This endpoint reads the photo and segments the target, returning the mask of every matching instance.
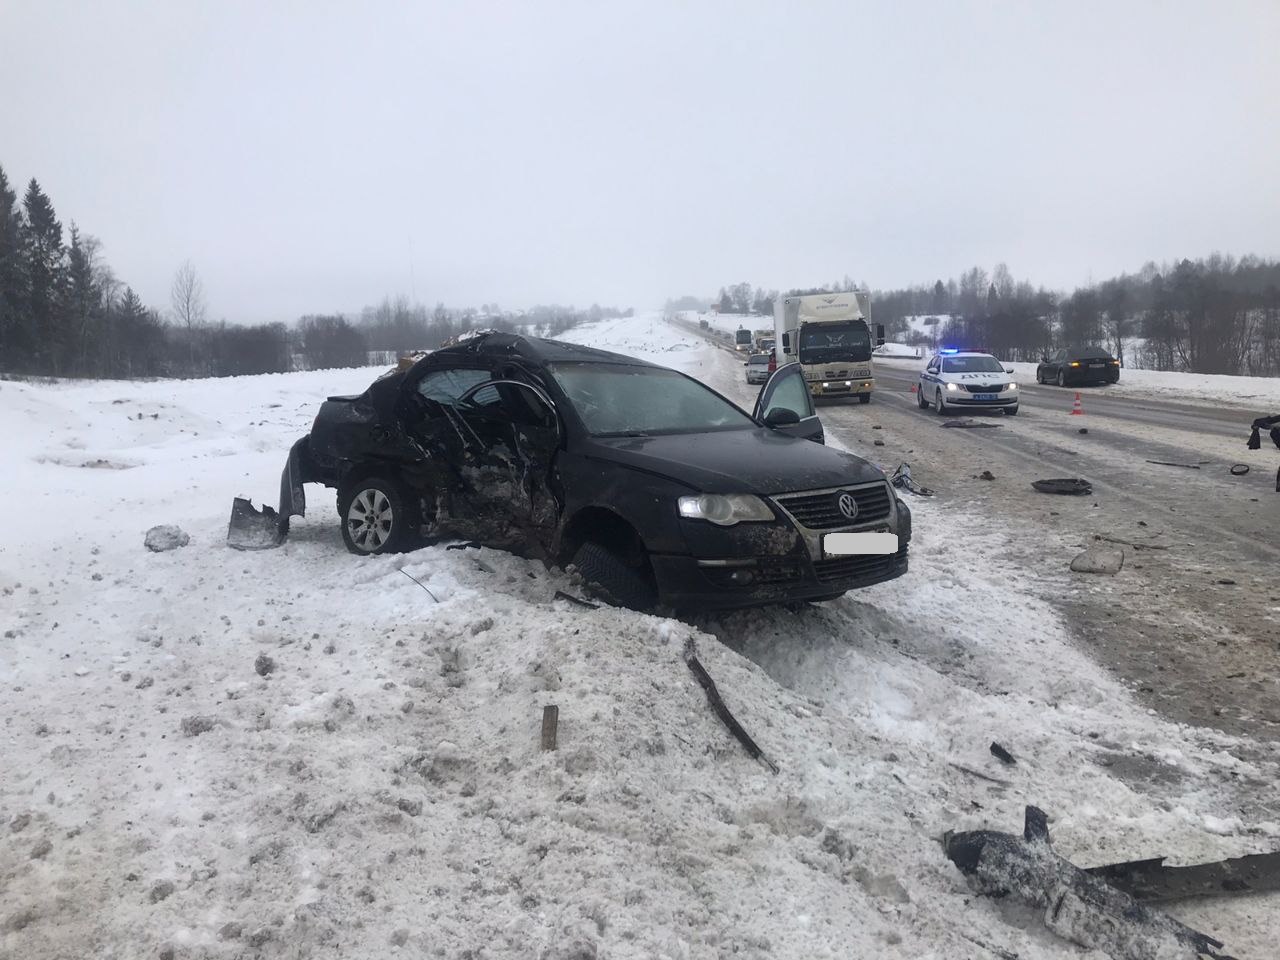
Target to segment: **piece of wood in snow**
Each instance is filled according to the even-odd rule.
[[[541,733],[541,749],[545,751],[553,751],[557,749],[558,718],[558,707],[554,705],[545,705],[543,711]]]

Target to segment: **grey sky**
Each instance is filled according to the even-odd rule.
[[[850,276],[883,288],[1007,262],[1016,275],[1064,287],[1161,259],[1223,251],[1280,255],[1280,2],[1208,3],[484,3],[428,4],[232,2],[76,3],[0,0],[0,164],[18,185],[36,175],[64,219],[101,238],[111,265],[152,305],[166,306],[172,272],[189,257],[205,280],[212,318],[290,320],[307,311],[350,310],[397,292],[453,304],[563,302],[653,306],[671,293],[707,293],[737,279],[786,288]]]

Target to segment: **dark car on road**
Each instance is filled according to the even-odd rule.
[[[375,555],[448,539],[477,542],[557,564],[573,563],[607,600],[636,608],[712,609],[838,597],[850,589],[892,579],[906,573],[912,517],[879,468],[855,456],[827,447],[798,363],[779,368],[763,387],[751,415],[692,377],[649,363],[588,347],[490,332],[382,376],[359,396],[333,397],[323,404],[310,432],[293,446],[283,475],[279,516],[265,510],[283,540],[291,517],[305,514],[304,482],[335,488],[342,537],[351,552]]]
[[[1078,385],[1093,383],[1115,383],[1119,381],[1120,361],[1104,349],[1095,347],[1081,347],[1069,349],[1061,349],[1051,355],[1043,357],[1036,370],[1036,381],[1041,384],[1055,383],[1059,386]]]

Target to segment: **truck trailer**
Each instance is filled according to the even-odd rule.
[[[781,297],[775,301],[775,349],[778,366],[793,362],[801,363],[805,381],[814,397],[831,398],[857,396],[861,403],[869,403],[874,386],[871,350],[884,343],[884,327],[876,325],[874,342],[869,321],[869,294],[866,290]]]

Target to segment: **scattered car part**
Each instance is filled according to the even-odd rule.
[[[1145,462],[1152,464],[1179,467],[1191,469],[1200,469],[1200,465],[1196,464],[1190,464],[1152,460],[1149,459]]]
[[[1129,546],[1137,550],[1151,549],[1152,550],[1167,550],[1171,548],[1167,545],[1161,545],[1150,543],[1136,542],[1113,537],[1107,535],[1095,534],[1094,541],[1101,541]]]
[[[940,425],[945,428],[995,428],[1001,425],[992,422],[976,421],[972,419],[966,418],[958,420],[947,420]]]
[[[270,549],[280,545],[284,540],[288,527],[287,519],[282,519],[272,507],[264,505],[261,511],[254,508],[250,499],[235,496],[229,523],[227,541],[228,546],[242,550]]]
[[[980,474],[973,478],[987,481],[991,481],[995,480],[995,476],[988,470],[985,470]]]
[[[911,475],[909,464],[902,462],[895,470],[890,481],[895,488],[905,489],[914,494],[927,497],[935,495],[933,491],[914,481]]]
[[[1041,493],[1071,495],[1088,495],[1092,493],[1091,483],[1086,480],[1078,478],[1056,478],[1033,481],[1032,487]]]
[[[686,662],[705,692],[713,710],[733,735],[744,747],[753,759],[758,759],[768,766],[775,775],[780,772],[778,767],[765,755],[761,749],[746,732],[724,703],[718,692],[716,685],[697,657],[696,645],[691,638],[686,644],[684,653]]]
[[[1023,836],[988,830],[947,833],[943,839],[945,854],[988,895],[1007,895],[1045,911],[1043,919],[1047,928],[1058,936],[1085,947],[1101,950],[1117,960],[1196,960],[1201,957],[1232,960],[1220,951],[1224,944],[1149,907],[1056,854],[1050,844],[1047,815],[1038,807],[1026,806]]]
[[[1016,760],[1012,754],[999,743],[993,741],[990,746],[990,753],[1007,765],[1012,765],[1016,764]]]
[[[1280,852],[1269,852],[1186,866],[1167,866],[1161,857],[1104,865],[1085,869],[1087,873],[1098,877],[1141,902],[1161,902],[1193,897],[1235,895],[1280,890]]]
[[[1248,464],[1238,463],[1233,465],[1228,469],[1232,476],[1241,476],[1247,474],[1251,468]]]
[[[598,609],[598,605],[572,595],[560,590],[556,590],[553,595],[553,600],[559,599],[567,601],[575,605],[588,609]]]
[[[400,572],[416,583],[438,604],[439,600],[428,587],[415,577],[414,577],[402,568],[401,567]]]
[[[1077,429],[1078,434],[1084,435],[1089,433],[1088,428],[1082,428]]]

